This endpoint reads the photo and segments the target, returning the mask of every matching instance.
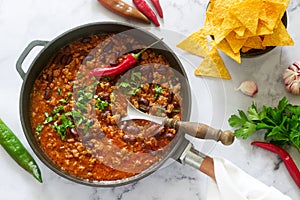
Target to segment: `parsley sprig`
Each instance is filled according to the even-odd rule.
[[[293,105],[289,104],[285,96],[278,103],[277,107],[273,107],[263,106],[259,112],[255,103],[254,103],[248,108],[247,112],[248,116],[243,110],[238,110],[238,115],[233,115],[228,119],[229,123],[231,127],[237,128],[234,133],[236,137],[241,137],[245,139],[251,136],[255,132],[259,130],[266,130],[265,135],[265,139],[270,141],[270,142],[280,146],[285,145],[293,145],[300,153],[300,106]]]

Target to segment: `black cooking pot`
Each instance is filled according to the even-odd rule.
[[[125,179],[113,181],[91,181],[77,177],[64,171],[51,160],[43,150],[39,144],[31,125],[30,100],[32,91],[35,81],[39,76],[42,71],[61,48],[71,43],[72,42],[91,35],[96,34],[118,33],[134,29],[134,38],[149,44],[159,40],[156,36],[142,29],[124,24],[111,22],[103,23],[94,23],[80,26],[64,33],[50,42],[37,40],[30,43],[23,52],[17,62],[16,67],[23,81],[20,98],[20,113],[22,126],[26,137],[32,149],[39,159],[48,167],[56,173],[61,176],[78,183],[93,186],[116,186],[130,183],[131,182],[136,181],[148,175],[158,169],[167,159],[172,158],[181,162],[190,164],[199,169],[203,158],[201,154],[193,148],[191,143],[185,139],[184,134],[179,133],[172,143],[172,147],[167,154],[163,158],[146,170],[139,174]],[[170,66],[179,72],[184,78],[181,82],[183,95],[183,120],[188,121],[190,117],[191,103],[191,95],[190,88],[187,76],[182,65],[174,53],[167,45],[161,42],[156,47],[156,51],[163,54],[170,64]],[[22,63],[31,50],[38,46],[42,46],[43,48],[32,62],[27,72],[22,69]]]

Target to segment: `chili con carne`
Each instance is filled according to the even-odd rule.
[[[140,11],[152,21],[156,26],[160,26],[160,24],[154,12],[146,2],[145,0],[133,0],[133,2],[139,11]]]
[[[299,188],[300,188],[300,174],[299,170],[291,157],[288,152],[278,146],[275,145],[270,143],[264,142],[252,142],[251,145],[257,146],[270,151],[279,155],[283,161],[285,165],[291,176]]]
[[[140,11],[124,2],[120,0],[98,0],[98,2],[108,9],[116,13],[125,17],[131,18],[137,20],[147,23],[150,23],[149,19],[143,14]]]
[[[90,75],[96,77],[101,78],[99,77],[115,76],[120,74],[126,71],[130,68],[134,66],[138,61],[139,57],[143,52],[149,48],[162,40],[162,39],[159,40],[153,43],[139,52],[135,54],[128,54],[126,58],[121,61],[118,65],[114,67],[96,68],[90,72]]]
[[[159,0],[151,0],[151,1],[155,8],[158,14],[162,19],[163,17],[163,13]]]
[[[33,158],[20,141],[14,133],[8,128],[4,122],[0,119],[0,143],[10,156],[23,168],[35,177],[38,181],[42,183],[42,179],[40,170],[38,166]]]

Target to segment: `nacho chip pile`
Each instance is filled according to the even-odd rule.
[[[220,56],[218,50],[220,50],[226,54],[238,63],[241,63],[241,52],[244,53],[254,49],[258,50],[262,50],[272,46],[285,46],[294,45],[294,43],[281,20],[289,3],[289,0],[211,0],[207,9],[204,27],[192,34],[177,45],[179,48],[204,58],[202,62],[195,71],[195,75],[202,75],[230,79],[232,79]]]

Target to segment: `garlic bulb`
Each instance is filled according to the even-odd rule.
[[[293,94],[297,94],[296,95],[300,94],[300,62],[298,61],[296,61],[286,69],[284,70],[283,74],[283,78],[286,90]]]

